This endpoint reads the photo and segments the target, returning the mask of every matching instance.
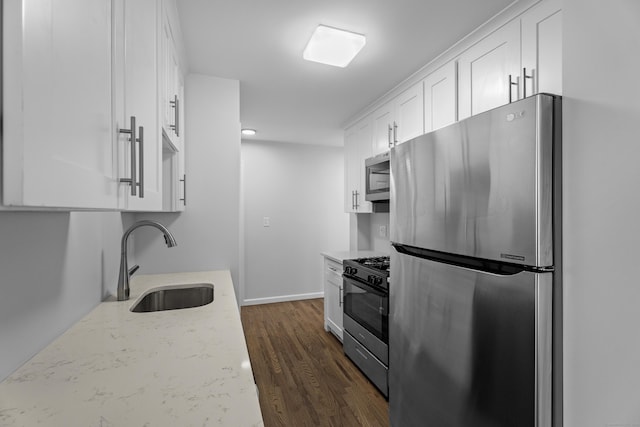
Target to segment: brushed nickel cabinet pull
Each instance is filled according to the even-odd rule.
[[[174,110],[174,124],[169,126],[174,132],[178,137],[180,132],[179,119],[179,100],[177,95],[174,95],[174,99],[170,102],[171,105]]]
[[[393,143],[394,147],[398,142],[397,137],[397,132],[398,126],[396,122],[394,120],[393,127]]]
[[[390,149],[393,145],[392,138],[392,126],[390,125],[388,125],[388,145]]]
[[[515,82],[512,81],[512,76],[513,75],[509,74],[509,84],[508,88],[509,94],[509,103],[513,102],[512,101],[512,86],[514,86],[514,84],[517,88],[519,85],[517,77]]]
[[[129,183],[131,187],[131,195],[135,197],[137,193],[136,170],[136,149],[135,145],[137,140],[136,133],[136,117],[131,115],[130,122],[130,129],[119,129],[119,133],[126,134],[130,135],[129,139],[131,143],[130,148],[131,161],[130,165],[131,169],[131,178],[120,178],[118,182]]]
[[[179,181],[183,183],[183,198],[182,198],[178,200],[183,201],[183,205],[186,206],[186,174],[184,174],[182,179]]]
[[[527,96],[527,86],[526,81],[527,79],[531,79],[532,83],[532,94],[533,92],[533,69],[531,75],[527,75],[526,70],[526,68],[523,68],[523,98],[526,98]]]
[[[139,178],[138,182],[139,190],[139,198],[144,198],[144,127],[140,126],[138,131],[139,135],[138,141],[139,145]]]

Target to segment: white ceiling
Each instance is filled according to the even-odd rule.
[[[189,71],[240,80],[241,126],[257,129],[258,134],[251,139],[330,145],[342,145],[342,127],[351,117],[401,82],[449,47],[510,4],[513,0],[219,0],[177,0]],[[302,53],[311,34],[319,23],[367,35],[367,45],[347,68],[338,68],[303,60]]]

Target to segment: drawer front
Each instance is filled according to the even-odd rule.
[[[342,264],[333,261],[325,258],[325,280],[329,281],[337,286],[342,287],[342,268],[343,270]]]
[[[344,331],[343,338],[343,348],[345,353],[363,372],[376,387],[386,396],[388,396],[388,368],[346,331]]]
[[[345,313],[344,318],[344,329],[346,330],[362,344],[366,346],[381,362],[388,366],[388,345],[383,342],[370,332],[359,324]]]

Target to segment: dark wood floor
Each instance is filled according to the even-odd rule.
[[[358,426],[388,426],[388,403],[384,398],[343,353],[341,343],[330,333],[325,331],[323,325],[323,299],[308,300],[242,307],[241,316],[255,378],[259,391],[260,401],[265,427],[318,426],[354,427]]]

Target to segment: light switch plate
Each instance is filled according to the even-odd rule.
[[[263,227],[270,227],[270,217],[263,217]]]

